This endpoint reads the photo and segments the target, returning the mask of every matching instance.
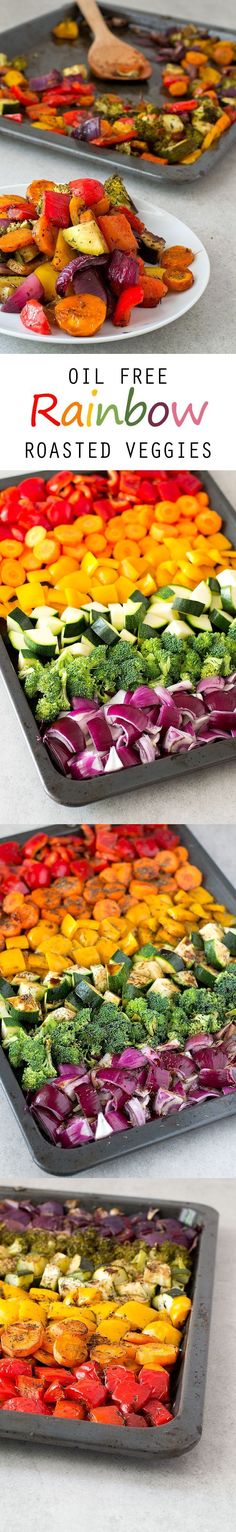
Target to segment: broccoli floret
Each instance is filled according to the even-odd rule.
[[[199,1033],[208,1034],[212,1029],[210,1019],[199,1014],[195,1016],[195,1018],[189,1025],[187,1035],[190,1037],[198,1034]],[[215,1027],[214,1030],[218,1030]]]
[[[127,1002],[127,1014],[132,1024],[132,1038],[136,1041],[143,1041],[146,1032],[151,1039],[156,1032],[156,1020],[155,1013],[151,1011],[145,998],[141,996]]]
[[[185,1013],[179,1008],[173,1007],[171,1019],[167,1032],[168,1040],[174,1043],[177,1042],[184,1047],[185,1042],[189,1032],[188,1022]]]
[[[11,1032],[11,1029],[7,1028],[6,1027],[4,1036],[4,1024],[2,1027],[2,1039],[4,1049],[8,1051],[8,1055],[9,1061],[13,1068],[18,1069],[24,1061],[25,1055],[24,1051],[26,1039],[26,1034],[20,1026]]]
[[[209,632],[200,632],[195,635],[193,642],[194,646],[194,650],[204,659],[208,654],[211,650],[212,640],[212,634],[209,630]]]
[[[51,1042],[49,1038],[44,1038],[36,1032],[35,1036],[26,1038],[26,1045],[24,1055],[27,1066],[23,1071],[22,1082],[23,1088],[30,1090],[35,1090],[42,1084],[50,1081],[55,1077],[57,1072],[52,1062],[51,1051]]]
[[[127,690],[135,689],[145,678],[145,668],[142,657],[127,641],[121,639],[119,643],[111,647],[106,651],[106,666],[105,685],[106,689],[112,696],[117,687]]]
[[[69,703],[66,688],[66,677],[64,676],[63,671],[59,672],[56,664],[53,663],[44,667],[42,684],[40,684],[40,690],[42,694],[37,704],[36,711],[36,715],[37,721],[41,722],[52,721],[57,718],[59,713],[63,711],[68,711]]]
[[[185,681],[190,681],[195,686],[200,678],[201,674],[201,661],[199,656],[195,653],[194,649],[187,645],[184,659],[181,668],[181,679]]]
[[[148,1005],[151,1010],[155,1012],[156,1016],[161,1019],[167,1023],[171,1020],[172,1012],[172,1005],[167,996],[160,994],[156,991],[149,990],[147,996]]]
[[[132,209],[134,205],[124,184],[121,177],[116,175],[107,178],[104,184],[104,192],[106,192],[112,206],[125,205]]]
[[[66,689],[70,701],[73,696],[83,697],[89,700],[93,698],[95,694],[95,690],[91,670],[90,658],[83,655],[73,655],[68,651],[63,651],[63,666],[66,679]],[[58,669],[61,675],[61,663],[59,660]]]
[[[148,682],[156,682],[160,681],[163,686],[169,686],[176,683],[180,679],[181,673],[181,666],[185,651],[185,645],[182,640],[176,639],[174,635],[164,633],[161,639],[157,637],[147,639],[145,636],[145,628],[143,623],[140,635],[141,650],[143,662],[145,666],[145,679]]]
[[[185,1013],[190,1016],[194,1013],[199,1003],[199,991],[197,987],[190,986],[181,995],[181,1005]],[[202,998],[205,994],[209,996],[209,991],[201,989],[201,1004],[202,1002]]]
[[[217,999],[221,1013],[221,1017],[224,1021],[224,1014],[222,1018],[222,1010],[227,1012],[227,1015],[236,1014],[236,964],[231,963],[228,970],[224,971],[216,982],[216,993]]]
[[[55,1077],[56,1071],[52,1063],[50,1039],[44,1036],[42,1027],[33,1035],[28,1034],[20,1027],[8,1038],[4,1038],[4,1045],[8,1050],[9,1063],[18,1070],[24,1063],[27,1067],[23,1070],[22,1083],[26,1089],[35,1089],[42,1083]]]
[[[32,659],[26,656],[19,663],[19,672],[21,681],[24,681],[24,688],[27,697],[32,698],[43,689],[44,671],[44,667],[36,657]]]

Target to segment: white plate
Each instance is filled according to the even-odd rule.
[[[109,321],[104,324],[101,330],[93,336],[87,337],[89,344],[95,345],[118,341],[160,329],[181,317],[199,301],[208,283],[210,272],[209,258],[204,246],[191,229],[177,217],[157,206],[153,207],[151,196],[142,188],[136,192],[136,204],[139,215],[154,234],[158,234],[165,239],[167,245],[184,245],[193,250],[195,255],[193,268],[194,276],[194,284],[190,289],[182,293],[169,293],[155,309],[134,308],[129,327],[116,327]],[[47,344],[66,345],[80,347],[85,345],[86,337],[75,337],[57,328],[53,328],[51,335],[41,336],[26,329],[22,324],[20,316],[12,313],[3,313],[0,308],[0,332],[21,340]],[[7,194],[11,191],[25,196],[25,186],[20,184],[8,188]],[[0,193],[4,194],[6,188],[0,188]],[[71,255],[68,246],[68,260]]]

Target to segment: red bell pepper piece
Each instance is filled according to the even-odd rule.
[[[143,1405],[149,1400],[155,1399],[161,1401],[168,1401],[169,1397],[170,1383],[169,1375],[168,1371],[163,1368],[160,1372],[149,1369],[144,1366],[139,1375],[139,1385],[143,1392]]]
[[[82,1397],[88,1409],[105,1403],[107,1396],[107,1389],[102,1382],[97,1370],[95,1364],[88,1362],[79,1367],[75,1368],[75,1377],[74,1382],[69,1384],[66,1390],[66,1397],[71,1398]]]
[[[130,320],[132,309],[143,302],[143,290],[140,284],[124,289],[120,295],[112,316],[112,321],[115,326],[128,326]]]
[[[131,227],[135,229],[141,233],[144,228],[144,223],[140,219],[136,213],[131,209],[125,205],[119,205],[119,212],[125,215],[129,222]],[[117,213],[117,206],[113,208],[113,210],[111,206],[110,212],[114,211],[114,213]]]
[[[57,1403],[53,1413],[54,1417],[62,1418],[85,1419],[85,1411],[82,1402],[75,1403],[67,1399],[60,1399]]]
[[[81,198],[81,203],[86,207],[91,207],[103,197],[104,190],[103,185],[99,180],[82,179],[78,179],[69,182],[70,189],[77,197]]]
[[[42,336],[51,334],[51,329],[47,317],[41,304],[35,300],[27,303],[21,311],[20,316],[21,321],[27,329]]]
[[[98,1406],[90,1411],[90,1420],[102,1424],[110,1424],[120,1426],[124,1426],[124,1420],[122,1415],[118,1409],[112,1404],[102,1406]]]
[[[70,194],[55,191],[49,189],[44,192],[43,199],[43,211],[47,219],[60,228],[67,228],[69,223],[70,213],[69,215]]]
[[[159,1427],[159,1426],[167,1424],[173,1417],[172,1413],[165,1407],[165,1405],[155,1401],[150,1401],[146,1408],[146,1412],[151,1425]]]
[[[64,1399],[64,1391],[61,1382],[58,1376],[58,1380],[54,1379],[45,1390],[44,1395],[44,1400],[46,1405],[51,1406],[55,1405],[62,1399]],[[44,1384],[40,1385],[43,1389]]]
[[[73,1381],[73,1374],[68,1370],[64,1369],[58,1364],[51,1367],[37,1364],[35,1364],[35,1374],[43,1383],[46,1388],[51,1382],[60,1381],[60,1386],[63,1387],[71,1381]]]
[[[5,1357],[7,1358],[1,1358],[0,1365],[0,1377],[8,1378],[17,1381],[18,1377],[24,1375],[29,1377],[32,1376],[32,1362],[21,1359],[12,1359]]]
[[[8,1382],[7,1377],[0,1379],[0,1409],[4,1407],[5,1403],[12,1398],[13,1383],[10,1378]]]
[[[176,113],[181,115],[185,112],[191,112],[196,110],[197,103],[195,99],[187,100],[186,97],[183,101],[179,99],[173,102],[172,100],[164,103],[164,108],[163,108],[165,112],[169,111],[171,114]]]

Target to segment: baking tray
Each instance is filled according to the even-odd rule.
[[[158,1208],[163,1216],[178,1217],[184,1214],[186,1223],[192,1227],[200,1226],[199,1242],[194,1263],[192,1290],[193,1304],[191,1315],[186,1328],[182,1360],[178,1377],[173,1420],[161,1428],[151,1428],[140,1442],[140,1431],[134,1428],[123,1432],[114,1428],[76,1420],[24,1415],[0,1411],[0,1437],[15,1441],[26,1441],[29,1446],[37,1444],[75,1447],[99,1453],[103,1452],[139,1459],[141,1454],[144,1459],[177,1456],[192,1449],[198,1442],[202,1433],[212,1301],[213,1293],[218,1220],[218,1215],[214,1208],[196,1202],[193,1209],[188,1202],[183,1209],[178,1201],[167,1201],[157,1198]],[[0,1186],[0,1198],[28,1199],[37,1205],[46,1198],[42,1189],[21,1188]],[[140,1212],[140,1198],[122,1198],[117,1191],[118,1205],[124,1213]],[[79,1196],[78,1201],[90,1209],[98,1205],[98,1194]],[[101,1202],[108,1210],[114,1205],[114,1197],[105,1196],[101,1191]],[[157,1202],[141,1197],[141,1207],[144,1212]],[[47,1187],[47,1196],[61,1202],[62,1195]]]
[[[41,147],[68,154],[79,161],[81,157],[94,167],[95,163],[126,172],[135,171],[150,181],[194,182],[200,175],[209,173],[236,140],[236,122],[220,138],[215,149],[206,151],[199,160],[190,165],[157,165],[115,149],[106,150],[54,133],[35,129],[28,120],[20,124],[0,116],[0,132],[7,137],[26,140],[29,145],[35,143],[40,151]],[[31,74],[48,72],[51,67],[68,67],[75,59],[87,64],[87,50],[83,34],[76,44],[54,44],[51,34],[52,28],[64,19],[67,9],[63,6],[56,10],[3,32],[0,36],[0,51],[10,56],[25,55],[28,61],[27,73]],[[99,6],[109,24],[115,15],[127,21],[127,27],[122,28],[122,40],[142,46],[142,38],[136,38],[135,33],[129,29],[129,23],[140,26],[146,33],[147,27],[162,32],[172,25],[187,25],[186,18],[159,15],[150,11],[125,8],[115,4]],[[144,82],[145,98],[151,100],[155,94],[163,106],[164,96],[161,92],[161,66],[155,60],[155,49],[149,44],[144,43],[143,48],[153,65],[152,79]],[[142,95],[140,83],[116,81],[113,85],[120,95],[131,98],[138,105]],[[236,43],[236,32],[231,29],[197,22],[198,31],[228,39],[229,35]],[[69,5],[68,17],[78,19],[77,6]],[[101,87],[107,90],[107,82],[101,82]]]
[[[0,669],[44,785],[51,797],[62,804],[73,807],[108,799],[122,793],[164,782],[171,783],[173,779],[198,770],[235,761],[236,741],[232,738],[197,747],[190,751],[156,760],[152,763],[130,768],[124,768],[119,772],[118,781],[116,771],[78,781],[62,776],[51,760],[38,732],[38,728],[17,674],[17,655],[14,659],[8,642],[6,624],[3,618],[0,622]],[[235,512],[211,476],[201,471],[201,480],[210,497],[212,504],[222,517],[224,531],[236,548],[236,516]],[[15,475],[5,479],[2,483],[2,488],[20,482],[20,475]],[[48,474],[44,471],[42,477],[46,478]]]
[[[61,1176],[80,1173],[97,1165],[152,1144],[158,1144],[168,1138],[222,1119],[227,1119],[236,1114],[236,1094],[214,1098],[193,1105],[164,1118],[147,1123],[141,1128],[133,1128],[72,1149],[65,1149],[52,1145],[44,1136],[28,1110],[22,1090],[3,1050],[0,1045],[0,1080],[28,1145],[38,1165],[46,1172]],[[236,916],[236,893],[229,881],[186,826],[178,825],[171,827],[177,830],[188,851],[193,864],[197,864],[203,873],[205,884],[215,896],[217,902],[223,902]],[[61,834],[76,833],[81,826],[45,827],[50,834]],[[34,831],[29,831],[15,837],[22,845]]]

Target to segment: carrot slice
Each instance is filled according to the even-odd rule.
[[[202,874],[200,869],[191,864],[186,864],[176,871],[176,881],[179,887],[188,893],[188,891],[198,887],[202,881]]]

